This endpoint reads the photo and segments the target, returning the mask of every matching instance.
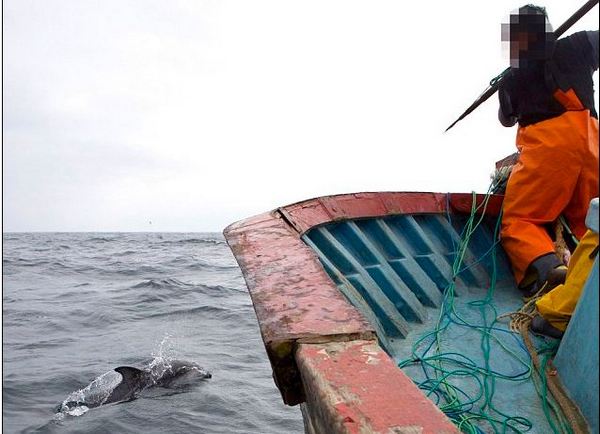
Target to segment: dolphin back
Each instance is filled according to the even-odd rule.
[[[145,376],[145,371],[137,368],[126,366],[121,366],[114,369],[117,372],[122,375],[123,379],[122,382],[131,385],[135,385],[142,381]]]
[[[112,392],[108,398],[104,403],[110,403],[126,401],[134,399],[136,394],[142,390],[147,386],[147,373],[144,371],[137,368],[124,366],[113,369],[123,377],[121,382]]]
[[[129,366],[120,366],[96,378],[87,386],[70,394],[54,411],[78,416],[93,407],[99,407],[106,404],[130,401],[136,398],[144,389],[155,386],[173,388],[185,387],[199,380],[211,378],[211,374],[193,362],[160,358],[156,358],[148,365],[147,369],[140,369]]]

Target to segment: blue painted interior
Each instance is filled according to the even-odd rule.
[[[458,244],[467,221],[467,216],[435,214],[404,215],[334,222],[311,229],[302,238],[316,252],[324,267],[341,291],[357,307],[376,329],[382,347],[398,362],[411,358],[411,348],[416,341],[434,328],[438,319],[444,291],[452,280],[452,268]],[[495,217],[484,220],[474,233],[465,255],[464,269],[455,279],[456,294],[455,309],[468,324],[484,324],[503,314],[518,310],[523,303],[514,281],[507,258],[500,247],[496,248],[496,278],[493,300],[496,311],[475,306],[471,302],[484,299],[492,283],[492,256],[490,252],[494,242]],[[494,405],[510,413],[528,418],[535,426],[528,432],[551,433],[531,379],[519,382],[496,380],[494,384]],[[524,375],[523,364],[518,362],[519,358],[528,362],[529,356],[522,344],[521,339],[508,330],[508,320],[494,325],[490,364],[490,368],[509,376]],[[467,356],[478,364],[483,364],[481,333],[469,327],[449,327],[444,333],[442,343],[443,351]],[[403,368],[417,383],[424,380],[422,369],[416,365]],[[460,382],[460,388],[476,396],[478,387],[472,379],[466,378]]]
[[[450,282],[455,251],[467,218],[463,216],[448,217],[438,214],[422,215],[405,215],[337,222],[311,229],[303,238],[316,252],[327,271],[343,293],[370,319],[377,318],[375,322],[381,339],[386,347],[396,338],[407,338],[410,331],[419,324],[426,323],[431,315],[426,308],[439,308],[442,301],[443,292]],[[465,256],[465,264],[476,264],[459,274],[457,281],[457,291],[459,295],[469,288],[489,287],[491,262],[490,254],[486,255],[493,243],[494,220],[488,220],[476,230]],[[510,288],[518,301],[518,293],[514,290],[513,279],[506,257],[500,251],[497,277],[498,285]],[[479,258],[483,258],[480,263],[476,263]]]

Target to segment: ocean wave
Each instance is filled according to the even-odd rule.
[[[129,250],[124,250],[126,251],[114,253],[112,256],[119,257],[128,256],[141,253],[139,251]]]
[[[7,323],[10,321],[14,322],[23,323],[27,323],[34,319],[44,319],[48,316],[43,312],[39,310],[30,309],[22,308],[18,311],[14,311],[10,309],[3,312],[3,320]]]
[[[116,275],[131,276],[135,276],[151,274],[163,274],[164,270],[148,265],[140,265],[134,268],[134,264],[126,264],[118,261],[109,264],[104,268],[98,270],[99,274],[112,276]]]
[[[247,293],[247,289],[240,289],[227,286],[217,285],[207,285],[199,284],[195,285],[195,289],[197,289],[201,292],[206,295],[219,296],[226,296],[232,293]]]
[[[132,309],[136,309],[143,305],[160,304],[164,304],[175,305],[187,299],[186,303],[197,303],[197,296],[207,296],[211,298],[231,297],[234,294],[247,294],[247,290],[220,285],[209,285],[197,283],[185,282],[171,278],[165,279],[153,279],[145,280],[134,285],[126,287],[115,291],[115,300],[119,300],[127,304],[131,303]]]
[[[188,292],[197,293],[214,297],[227,296],[233,293],[247,293],[246,289],[233,288],[233,287],[221,285],[211,285],[199,283],[188,283],[182,282],[176,279],[169,279],[165,279],[145,281],[133,286],[132,288],[142,288],[165,289],[180,289],[185,288]]]
[[[201,260],[195,259],[193,263],[187,266],[186,268],[192,270],[206,270],[227,271],[236,269],[240,268],[236,265],[220,265]]]
[[[75,322],[80,323],[83,329],[88,328],[91,326],[98,326],[104,327],[122,321],[118,314],[119,312],[113,308],[105,306],[101,306],[93,309],[83,308],[72,309],[69,313],[70,322],[69,326],[73,327]]]
[[[194,285],[186,283],[174,278],[166,278],[164,279],[153,279],[145,280],[130,287],[132,288],[150,288],[157,289],[170,288],[174,288],[189,287]]]
[[[103,271],[103,270],[94,266],[90,265],[84,265],[73,269],[74,272],[81,274],[90,273],[94,273]]]
[[[113,242],[118,240],[116,238],[102,237],[91,237],[93,238],[89,238],[82,241],[87,242]]]
[[[13,350],[36,350],[44,348],[50,348],[57,347],[66,346],[70,343],[75,342],[75,339],[63,337],[59,339],[51,339],[28,343],[19,344],[15,344]]]
[[[56,250],[71,250],[71,246],[60,244],[62,245],[53,245],[53,243],[45,243],[45,246],[40,246],[32,249],[32,251],[37,252],[46,252]]]
[[[16,258],[12,259],[8,258],[9,259],[3,259],[3,264],[11,264],[16,265],[22,267],[34,267],[46,265],[51,262],[47,260],[38,260],[26,258]]]
[[[162,241],[155,244],[162,245],[177,245],[194,244],[217,245],[225,245],[226,241],[225,240],[205,238],[191,238],[187,239],[173,240]]]
[[[64,291],[54,297],[57,299],[67,299],[76,298],[81,299],[81,297],[86,297],[95,295],[96,291],[89,289],[87,290],[78,289],[70,291]],[[79,285],[75,285],[74,288],[80,288],[84,286],[88,286],[90,284],[81,284]]]
[[[20,268],[40,268],[39,274],[54,273],[64,275],[74,273],[87,273],[92,272],[96,273],[102,270],[90,265],[76,267],[72,260],[68,258],[57,258],[57,255],[52,255],[52,253],[46,253],[44,259],[26,258],[3,258],[3,266],[9,266],[13,269],[17,270]]]
[[[237,315],[239,314],[230,308],[223,307],[217,306],[205,305],[184,309],[173,310],[166,312],[160,312],[149,314],[144,314],[142,318],[157,318],[175,316],[195,315],[208,314],[219,316],[223,314],[228,315]]]

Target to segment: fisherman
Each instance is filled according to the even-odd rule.
[[[498,117],[503,126],[509,127],[518,123],[516,142],[519,158],[513,169],[507,184],[504,201],[501,234],[502,244],[510,259],[518,286],[525,299],[546,292],[565,281],[567,270],[564,263],[557,255],[548,228],[562,215],[572,233],[579,239],[586,233],[585,218],[590,200],[598,195],[599,171],[598,116],[594,105],[593,74],[598,68],[599,31],[584,31],[556,40],[544,8],[527,4],[510,16],[510,22],[503,25],[503,39],[510,44],[511,67],[499,86],[500,107]]]

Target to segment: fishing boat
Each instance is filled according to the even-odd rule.
[[[275,382],[286,405],[300,405],[307,433],[363,433],[598,432],[598,262],[597,258],[569,327],[561,341],[530,335],[518,325],[523,303],[498,237],[503,195],[490,194],[413,192],[368,192],[319,197],[286,206],[231,224],[223,232],[243,274],[252,300]],[[598,200],[588,214],[588,226],[598,232]]]

